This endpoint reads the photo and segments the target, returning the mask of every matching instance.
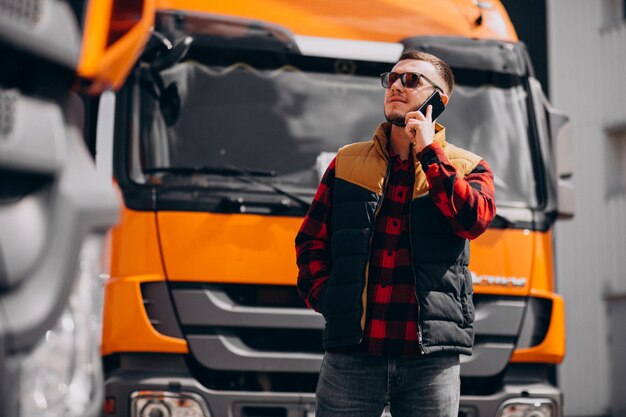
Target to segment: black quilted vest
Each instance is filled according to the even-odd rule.
[[[469,255],[469,242],[456,234],[427,193],[412,200],[410,229],[413,267],[416,294],[419,306],[419,324],[422,352],[426,354],[443,351],[452,351],[470,356],[474,338],[473,326],[474,310],[472,299],[472,280],[468,269]],[[337,178],[334,184],[331,229],[332,271],[322,298],[321,311],[327,322],[322,336],[325,349],[357,345],[363,338],[365,323],[367,272],[370,253],[370,244],[375,226],[377,207],[384,200],[382,196],[363,187],[359,178]],[[339,154],[337,164],[341,163]]]

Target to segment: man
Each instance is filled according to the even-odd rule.
[[[487,163],[478,156],[445,142],[445,128],[432,120],[432,105],[424,113],[415,110],[435,91],[439,92],[443,105],[447,105],[454,86],[454,78],[448,65],[433,55],[415,51],[406,51],[391,71],[380,76],[385,89],[384,110],[387,122],[379,126],[372,140],[343,147],[328,167],[309,211],[296,238],[297,263],[299,268],[298,289],[308,306],[323,314],[326,321],[323,337],[325,353],[317,388],[317,417],[338,416],[379,416],[387,403],[394,417],[413,416],[457,416],[460,391],[459,354],[472,354],[474,317],[471,277],[467,267],[469,260],[468,239],[474,239],[485,231],[495,214],[493,175]]]

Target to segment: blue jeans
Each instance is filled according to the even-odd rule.
[[[349,354],[327,352],[322,363],[316,393],[316,417],[380,417],[387,403],[390,407],[390,411],[393,417],[458,417],[460,389],[460,364],[458,354],[437,355],[413,358],[375,357],[363,353]]]

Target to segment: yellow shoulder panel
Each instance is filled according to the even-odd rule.
[[[462,175],[463,178],[473,171],[482,159],[481,157],[471,152],[453,145],[448,142],[444,148],[444,152],[449,160],[456,169],[458,173]]]
[[[387,162],[376,149],[373,141],[360,142],[344,146],[337,152],[335,174],[336,178],[344,180],[364,188],[377,194],[382,195],[384,179],[387,171]]]

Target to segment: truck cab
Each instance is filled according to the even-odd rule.
[[[562,400],[554,371],[565,355],[564,303],[555,291],[551,233],[556,217],[571,215],[570,192],[562,178],[570,175],[567,164],[557,164],[554,150],[564,139],[565,117],[550,106],[533,71],[525,46],[518,39],[500,2],[419,1],[410,9],[401,3],[375,1],[360,9],[348,2],[316,3],[285,1],[222,3],[171,0],[158,3],[153,38],[122,90],[100,110],[115,115],[110,165],[124,201],[122,220],[112,233],[110,278],[106,285],[102,352],[106,369],[107,415],[168,416],[184,411],[198,416],[314,416],[315,388],[323,354],[321,340],[324,318],[306,307],[297,294],[294,239],[322,175],[337,149],[349,143],[367,140],[384,117],[380,74],[390,69],[405,49],[417,49],[437,55],[451,65],[457,83],[447,109],[437,121],[447,127],[447,141],[485,157],[495,174],[497,217],[485,234],[471,243],[476,339],[472,356],[462,357],[461,416],[561,416]]]

